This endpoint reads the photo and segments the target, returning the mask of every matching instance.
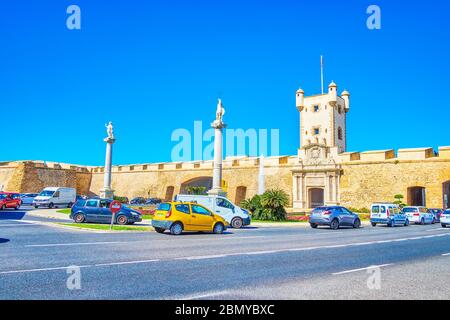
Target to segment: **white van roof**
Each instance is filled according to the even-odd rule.
[[[60,189],[69,189],[73,190],[76,188],[62,187],[47,187],[42,190],[52,191],[56,191]]]

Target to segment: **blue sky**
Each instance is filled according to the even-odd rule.
[[[179,1],[81,1],[19,1],[3,3],[0,12],[0,34],[2,45],[0,52],[0,108],[3,114],[0,129],[4,144],[0,152],[0,160],[38,159],[100,166],[104,160],[104,123],[114,121],[117,139],[113,163],[119,164],[170,161],[171,151],[176,143],[171,141],[171,133],[178,128],[193,130],[194,120],[202,120],[205,128],[214,116],[218,96],[222,96],[227,112],[225,117],[230,128],[280,129],[280,154],[297,154],[299,121],[295,105],[295,91],[301,85],[307,95],[320,93],[319,55],[325,55],[325,83],[336,81],[341,92],[344,88],[351,92],[352,105],[347,120],[348,151],[450,145],[447,126],[450,113],[447,98],[450,86],[449,70],[450,30],[446,22],[450,9],[448,1],[431,0],[424,4],[408,1],[366,1],[356,0],[314,1],[288,0],[266,1],[209,0]],[[371,4],[378,4],[382,11],[382,29],[374,31],[366,28],[366,9]],[[81,30],[68,30],[66,26],[66,7],[76,3],[81,9]]]

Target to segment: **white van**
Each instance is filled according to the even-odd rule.
[[[198,195],[175,195],[175,201],[188,202],[195,202],[204,206],[222,217],[234,228],[240,229],[243,226],[250,225],[251,219],[248,211],[234,204],[229,200],[225,197],[220,196]]]
[[[32,205],[36,208],[43,206],[45,207],[52,208],[61,206],[65,206],[69,209],[76,201],[76,189],[72,188],[56,187],[48,187],[44,188],[34,200]]]

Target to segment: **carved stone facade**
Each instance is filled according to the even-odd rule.
[[[325,205],[336,205],[340,203],[339,186],[340,177],[342,170],[341,165],[337,163],[337,147],[332,148],[321,144],[310,144],[299,150],[299,165],[292,168],[293,180],[293,209],[307,209]]]

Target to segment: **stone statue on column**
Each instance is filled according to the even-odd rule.
[[[223,118],[225,111],[221,99],[218,99],[218,103],[216,111],[216,118],[211,125],[215,129],[214,142],[214,155],[213,178],[213,184],[212,189],[208,191],[208,194],[213,195],[226,195],[222,188],[222,174],[223,142],[223,129],[227,125],[223,122]]]

